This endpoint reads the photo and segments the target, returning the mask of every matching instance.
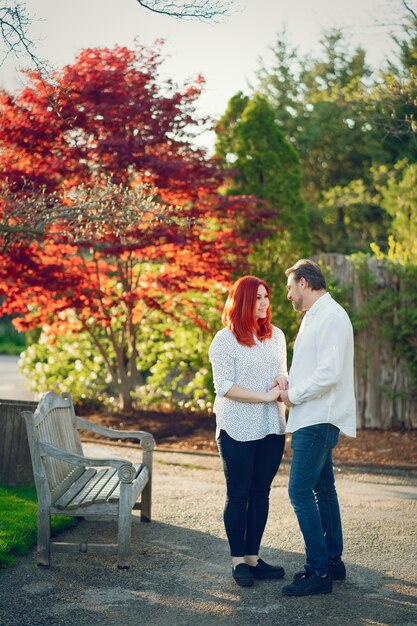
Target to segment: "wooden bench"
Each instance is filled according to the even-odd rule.
[[[132,508],[141,508],[141,521],[149,522],[151,517],[152,451],[156,442],[150,433],[139,431],[120,431],[102,427],[76,416],[70,393],[65,393],[60,397],[54,393],[49,392],[43,395],[34,413],[27,411],[21,412],[25,419],[38,499],[38,533],[37,556],[39,565],[50,566],[51,551],[74,551],[113,554],[117,554],[118,567],[124,569],[129,567],[132,514]],[[52,515],[92,518],[96,520],[118,520],[118,544],[80,544],[51,542],[50,520]],[[86,457],[83,453],[79,431],[85,429],[115,439],[139,439],[142,450],[142,464],[136,465],[126,460],[113,458],[99,459]],[[141,494],[141,502],[136,502]]]

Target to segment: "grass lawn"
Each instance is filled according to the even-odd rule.
[[[14,563],[17,555],[25,555],[31,546],[37,543],[37,500],[35,487],[20,487],[12,488],[0,486],[0,568],[8,567]],[[70,517],[52,517],[52,532],[55,533],[72,526],[76,522]]]

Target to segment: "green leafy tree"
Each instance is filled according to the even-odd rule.
[[[301,174],[298,155],[295,150],[286,140],[283,133],[275,121],[274,111],[263,96],[256,94],[250,99],[240,92],[232,98],[225,114],[219,121],[216,128],[218,140],[216,144],[216,155],[222,158],[226,164],[233,167],[227,191],[232,195],[253,195],[262,200],[270,211],[270,227],[271,233],[278,227],[291,230],[293,240],[303,247],[308,249],[308,218],[301,195]]]
[[[322,55],[318,58],[302,58],[281,39],[274,50],[277,59],[269,70],[264,64],[258,72],[259,84],[258,89],[265,94],[274,110],[276,118],[299,153],[304,177],[304,195],[311,204],[319,198],[322,190],[339,184],[344,185],[368,171],[376,152],[381,152],[372,133],[372,127],[363,124],[363,99],[368,89],[368,82],[371,72],[365,61],[365,52],[360,48],[350,52],[341,32],[336,30],[325,33],[322,40]]]
[[[285,37],[279,36],[274,52],[274,60],[270,68],[263,63],[258,73],[258,88],[267,98],[275,112],[275,119],[299,154],[303,178],[302,193],[309,210],[314,252],[333,250],[342,238],[345,251],[360,250],[363,244],[362,237],[346,239],[346,224],[352,220],[343,203],[339,201],[330,221],[328,199],[322,196],[334,189],[339,190],[359,179],[367,183],[371,180],[370,169],[374,163],[385,163],[387,156],[381,141],[381,130],[370,122],[365,114],[369,98],[371,70],[367,65],[364,52],[360,47],[351,53],[341,32],[336,30],[325,33],[322,40],[322,54],[317,58],[303,58],[288,43]],[[367,206],[364,215],[364,223],[367,216],[379,217],[373,206]],[[332,230],[333,226],[336,230],[336,241]]]
[[[417,265],[417,164],[415,163],[405,167],[400,178],[396,179],[393,175],[389,178],[386,187],[382,188],[382,205],[387,212],[392,218],[392,223],[390,229],[393,239],[397,245],[397,252],[401,252],[402,260]]]
[[[305,65],[302,75],[302,79],[305,86],[305,101],[308,112],[304,119],[304,132],[300,134],[297,144],[303,163],[303,171],[312,191],[319,194],[321,190],[338,185],[346,185],[352,180],[363,176],[368,172],[377,152],[381,152],[371,127],[363,124],[363,100],[367,92],[366,82],[371,72],[365,61],[365,52],[359,48],[350,56],[339,31],[325,35],[323,40],[324,56],[323,60],[315,60]]]
[[[403,26],[403,37],[393,37],[398,47],[398,55],[396,60],[389,62],[387,67],[380,75],[378,80],[373,89],[367,104],[367,119],[378,128],[382,145],[387,153],[386,163],[393,164],[404,158],[411,162],[417,160],[417,15],[404,3],[408,10]]]
[[[390,222],[390,218],[381,201],[381,196],[376,187],[377,181],[366,182],[362,179],[357,179],[344,186],[336,186],[323,192],[319,207],[323,226],[315,237],[320,249],[327,250],[333,249],[343,254],[349,254],[354,250],[358,252],[369,252],[370,242],[376,242],[385,249],[387,232]]]
[[[287,140],[298,149],[297,145],[298,131],[304,114],[303,87],[300,77],[301,71],[301,60],[297,49],[291,46],[285,29],[278,33],[275,45],[272,48],[272,62],[267,66],[262,63],[257,73],[256,82],[253,87],[254,91],[263,94],[274,109],[276,123],[283,132]]]
[[[291,335],[294,329],[294,314],[286,305],[284,271],[289,261],[309,252],[310,248],[309,218],[301,194],[301,173],[299,159],[296,151],[286,138],[275,118],[274,111],[264,96],[256,94],[250,98],[240,92],[231,99],[224,115],[217,123],[216,155],[222,159],[225,168],[229,169],[229,183],[226,190],[228,194],[252,195],[258,198],[268,221],[263,227],[256,223],[246,221],[241,224],[242,232],[251,237],[253,229],[265,228],[266,236],[249,256],[250,271],[266,279],[273,288],[271,301],[276,323]]]

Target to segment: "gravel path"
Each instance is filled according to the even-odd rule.
[[[218,457],[199,455],[155,452],[153,523],[141,525],[135,512],[132,545],[133,557],[131,569],[123,572],[116,568],[114,557],[74,554],[68,565],[63,554],[54,555],[52,568],[36,568],[33,554],[19,559],[15,567],[0,571],[0,625],[5,626],[33,626],[47,623],[51,626],[215,626],[296,626],[417,625],[417,533],[417,476],[360,473],[344,470],[339,471],[337,479],[345,533],[345,560],[348,570],[347,581],[335,584],[333,594],[304,598],[283,597],[280,589],[303,564],[303,545],[296,520],[287,496],[288,464],[282,467],[273,484],[270,515],[264,538],[262,556],[270,562],[282,564],[288,573],[282,581],[256,581],[254,588],[243,589],[236,586],[232,579],[222,519],[224,480]],[[112,541],[116,525],[93,522],[83,522],[65,534],[83,541],[100,531],[103,541]],[[87,443],[86,454],[109,456],[110,447]],[[136,457],[132,448],[122,450],[112,447],[111,455]]]

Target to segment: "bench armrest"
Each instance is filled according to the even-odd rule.
[[[88,457],[69,452],[47,443],[40,443],[40,453],[41,457],[52,457],[66,462],[73,465],[80,466],[93,466],[91,467],[108,466],[118,469],[118,478],[123,482],[129,483],[133,481],[136,471],[133,463],[127,460],[110,458],[104,459],[100,459]]]
[[[114,439],[138,439],[142,449],[149,451],[153,450],[155,446],[155,440],[150,433],[143,431],[130,431],[113,429],[101,426],[83,418],[76,416],[76,424],[77,428],[86,430]]]

